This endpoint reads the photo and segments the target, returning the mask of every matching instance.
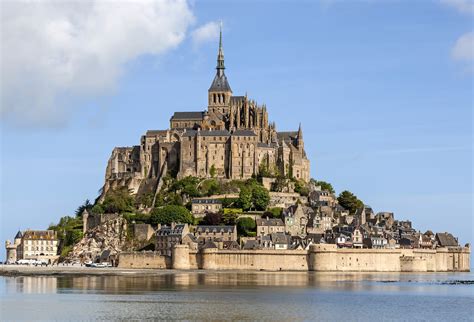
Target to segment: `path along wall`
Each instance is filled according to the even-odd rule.
[[[436,250],[413,249],[339,249],[336,245],[324,244],[311,245],[309,250],[229,250],[205,249],[200,252],[191,249],[186,245],[175,245],[171,258],[151,252],[133,253],[121,253],[119,261],[119,267],[126,268],[164,268],[185,269],[234,270],[309,271],[369,272],[435,272],[458,271],[470,271],[470,248],[440,248]]]

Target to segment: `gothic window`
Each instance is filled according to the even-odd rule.
[[[216,103],[216,94],[213,94],[213,102]]]

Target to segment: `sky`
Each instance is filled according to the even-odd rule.
[[[472,187],[474,39],[473,26],[474,3],[470,0],[265,1],[157,1],[117,2],[96,0],[87,2],[1,2],[1,40],[0,127],[1,141],[0,240],[12,239],[18,229],[44,229],[64,215],[73,215],[76,208],[87,199],[94,200],[103,184],[106,164],[113,147],[138,145],[141,135],[150,129],[166,129],[173,111],[201,111],[206,109],[207,91],[215,73],[219,24],[222,20],[226,73],[234,95],[247,95],[267,105],[270,119],[276,122],[278,130],[296,130],[302,123],[306,151],[311,161],[311,177],[332,183],[338,193],[348,189],[376,211],[393,211],[397,220],[410,219],[417,230],[450,231],[464,244],[473,242],[473,191]],[[4,258],[5,250],[1,247],[0,258]]]

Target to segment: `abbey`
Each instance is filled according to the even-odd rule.
[[[268,112],[265,105],[260,105],[246,96],[234,96],[225,74],[224,57],[221,31],[217,59],[216,74],[208,91],[208,111],[175,112],[170,121],[170,128],[166,130],[149,130],[141,138],[140,145],[129,147],[115,147],[107,165],[104,191],[115,186],[127,186],[136,193],[152,192],[159,188],[160,178],[167,173],[171,173],[180,178],[187,176],[208,177],[214,176],[225,179],[246,179],[258,174],[263,169],[270,173],[284,175],[308,182],[310,178],[310,163],[305,153],[303,135],[301,124],[296,132],[277,132],[275,123],[269,122]]]

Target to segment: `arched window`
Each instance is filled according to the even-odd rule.
[[[213,102],[216,103],[216,94],[213,94]]]

